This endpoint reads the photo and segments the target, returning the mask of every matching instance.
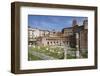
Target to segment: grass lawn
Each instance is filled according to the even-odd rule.
[[[73,56],[69,54],[67,54],[67,59],[76,59],[76,56]]]
[[[83,58],[88,58],[88,52],[87,51],[81,54]]]
[[[63,49],[58,47],[54,47],[44,46],[46,47],[42,46],[41,47],[35,46],[37,47],[29,47],[29,50],[34,51],[41,53],[45,53],[44,54],[55,58],[62,59],[64,58]]]
[[[64,49],[62,47],[48,46],[37,46],[33,47],[30,47],[28,48],[30,52],[31,50],[31,52],[34,51],[45,54],[45,55],[53,57],[59,59],[64,59]],[[67,59],[76,59],[76,56],[72,54],[72,52],[76,51],[76,49],[75,48],[72,48],[68,49],[71,53],[67,53]],[[42,59],[36,56],[31,55],[33,54],[28,54],[28,60],[42,60]],[[83,58],[87,58],[87,53],[83,53],[85,54],[82,53],[82,54]]]
[[[34,60],[40,60],[42,59],[29,53],[28,54],[28,59],[29,61]]]

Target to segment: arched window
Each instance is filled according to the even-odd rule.
[[[52,42],[51,43],[52,45]]]
[[[46,43],[49,45],[49,42]]]

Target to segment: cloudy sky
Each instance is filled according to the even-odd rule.
[[[28,15],[28,26],[32,27],[33,28],[38,28],[39,29],[52,31],[53,30],[60,31],[64,28],[71,27],[72,26],[72,22],[75,18],[77,21],[78,25],[82,25],[83,24],[83,20],[87,19],[87,17],[81,17],[67,16],[51,16],[37,15]]]

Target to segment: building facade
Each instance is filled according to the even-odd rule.
[[[29,27],[28,28],[28,39],[29,45],[33,45],[44,46],[68,46],[72,48],[77,48],[78,51],[83,52],[83,51],[88,49],[88,20],[84,20],[82,25],[78,25],[76,20],[73,20],[72,25],[72,27],[63,28],[62,30],[58,32],[54,30],[52,31],[46,30],[42,30],[35,28],[36,29]]]

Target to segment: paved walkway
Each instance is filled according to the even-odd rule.
[[[44,60],[53,60],[58,59],[53,57],[43,54],[45,53],[41,53],[34,51],[29,51],[30,54],[31,52],[31,54],[40,58]]]

